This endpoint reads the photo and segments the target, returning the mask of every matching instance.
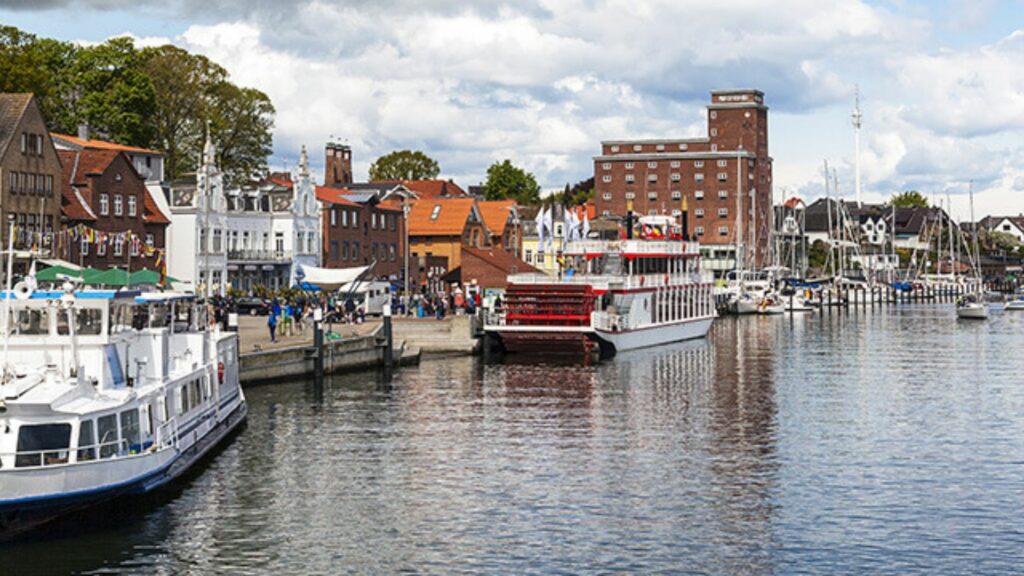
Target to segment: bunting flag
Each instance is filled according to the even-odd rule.
[[[76,244],[103,245],[107,246],[118,245],[122,247],[126,245],[133,250],[132,254],[139,254],[145,257],[151,257],[155,255],[161,260],[165,260],[165,250],[148,245],[142,237],[131,231],[117,232],[112,232],[97,230],[83,224],[77,225],[54,232],[44,232],[17,225],[13,226],[13,241],[20,246],[30,246],[33,252],[37,252],[44,247],[52,247],[57,253]]]

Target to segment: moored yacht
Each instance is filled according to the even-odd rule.
[[[0,384],[0,538],[46,522],[62,514],[122,495],[151,492],[181,475],[244,420],[247,408],[239,383],[237,334],[208,328],[192,294],[142,293],[135,291],[77,290],[68,282],[62,291],[35,291],[23,285],[4,293],[2,380]]]

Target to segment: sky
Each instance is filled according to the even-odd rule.
[[[760,88],[769,107],[769,150],[774,160],[774,198],[800,196],[810,202],[824,193],[823,162],[835,168],[840,196],[854,198],[854,137],[850,119],[856,86],[862,109],[861,160],[863,199],[876,202],[902,190],[916,189],[938,202],[949,198],[954,216],[969,218],[969,188],[974,187],[975,215],[1024,213],[1024,0],[863,1],[859,0],[529,0],[520,2],[419,0],[0,0],[0,22],[46,37],[89,43],[129,34],[141,45],[171,43],[207,56],[224,66],[237,84],[259,88],[270,96],[277,110],[271,169],[293,169],[302,145],[307,145],[314,170],[321,172],[326,141],[347,142],[353,149],[355,177],[362,179],[374,158],[397,149],[419,149],[439,161],[443,176],[466,186],[484,181],[489,164],[506,158],[534,173],[545,190],[590,178],[601,140],[706,136],[705,108],[711,89]]]

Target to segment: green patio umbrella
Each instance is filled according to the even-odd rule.
[[[106,270],[84,275],[84,283],[88,285],[96,286],[100,285],[105,286],[114,286],[119,287],[128,285],[128,274],[125,270],[115,269]]]
[[[156,285],[160,284],[160,273],[156,271],[143,268],[143,269],[133,272],[129,276],[131,284],[141,284]],[[164,279],[165,282],[177,282],[178,280],[167,275]]]
[[[57,265],[55,266],[51,266],[36,273],[36,281],[55,282],[59,280],[58,276],[69,276],[77,278],[81,278],[84,271],[72,269]]]

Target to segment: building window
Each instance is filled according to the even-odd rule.
[[[716,119],[717,117],[717,111],[714,111],[714,110],[710,112],[710,118],[712,119]]]
[[[602,181],[605,183],[609,183],[612,181],[612,177],[609,175],[606,175],[602,176]]]
[[[704,161],[700,160],[696,160],[698,161],[694,161],[694,168],[703,168],[704,166]]]
[[[114,216],[123,216],[123,197],[120,195],[114,195]]]
[[[155,238],[153,234],[151,233],[147,233],[145,237],[145,242],[147,246],[152,247],[155,245]]]
[[[375,230],[377,229],[377,216],[376,212],[371,212],[371,228]]]
[[[83,256],[89,256],[89,245],[88,238],[83,235],[80,242],[80,254]]]
[[[657,174],[655,174],[651,173],[653,174],[648,174],[648,182],[657,182]]]
[[[135,238],[129,238],[128,241],[130,245],[129,250],[132,257],[136,257],[139,256],[139,244],[133,240]]]
[[[648,199],[651,200],[657,200],[658,198],[658,194],[656,191],[652,191],[648,193]]]
[[[721,168],[723,168],[727,167],[728,161],[723,159],[721,159],[717,161],[717,166]]]
[[[625,169],[630,170],[632,170],[634,167],[634,163],[632,162],[626,162],[625,165]]]
[[[358,228],[358,212],[353,210],[351,213],[351,224],[353,228]]]
[[[436,220],[439,216],[441,209],[441,205],[438,204],[433,207],[430,218],[432,220]]]
[[[608,192],[604,192],[602,196],[603,200],[610,201],[612,198],[612,194]]]
[[[396,244],[392,243],[389,247],[389,256],[391,261],[395,261],[397,258],[397,249]]]
[[[619,152],[619,148],[620,149],[618,145],[612,145],[610,148],[611,152],[614,153]]]
[[[721,182],[727,181],[728,176],[727,172],[718,172],[717,177],[718,181]]]
[[[683,212],[679,209],[674,209],[670,212],[672,216],[677,218],[681,216]]]
[[[704,199],[704,191],[700,190],[696,190],[698,191],[695,191],[695,199],[700,200]]]
[[[628,183],[632,183],[636,180],[633,174],[626,174],[625,177],[625,181]]]
[[[603,210],[602,212],[602,216],[605,217],[610,217],[611,215],[611,211],[609,210]]]
[[[718,216],[721,218],[726,218],[728,215],[728,208],[723,207],[718,209]]]
[[[720,226],[718,232],[719,230],[719,236],[723,236],[723,237],[728,235],[728,227],[724,226]]]
[[[712,144],[711,147],[711,151],[714,152],[718,150],[717,144]]]
[[[647,164],[648,168],[653,169],[657,168],[658,165],[656,161],[649,161]]]
[[[718,131],[717,128],[711,128],[710,131],[710,135],[711,137],[715,137],[718,135]]]
[[[680,163],[677,159],[676,161],[671,161],[670,166],[672,168],[678,168],[680,167]]]
[[[330,240],[330,249],[331,259],[335,260],[339,260],[339,246],[338,241],[334,240]]]
[[[97,256],[105,256],[107,251],[107,245],[105,241],[97,243],[97,251],[96,249]]]
[[[21,153],[23,154],[27,153],[28,149],[28,135],[26,132],[22,132],[21,137]]]
[[[12,172],[9,173],[8,181],[9,179],[8,186],[9,192],[12,194],[16,192],[17,188],[17,172]]]
[[[689,146],[685,143],[680,143],[679,146],[679,150],[682,151],[686,151],[688,147]]]
[[[626,194],[625,192],[625,198],[628,200],[634,199],[635,197],[635,193],[631,192],[627,192]]]
[[[728,196],[728,192],[725,190],[719,190],[718,193],[718,198],[721,199],[726,199]]]
[[[136,198],[133,194],[128,197],[128,216],[135,217],[137,212]]]
[[[695,182],[702,182],[704,181],[704,177],[703,173],[695,173],[694,176]]]
[[[602,164],[602,169],[605,170],[610,170],[611,168],[611,163],[607,162],[606,162]]]
[[[678,191],[672,191],[671,195],[672,199],[677,200],[681,199],[682,197],[681,191],[676,190]]]
[[[123,242],[120,238],[114,241],[114,249],[113,254],[116,258],[122,256],[123,252]]]
[[[336,213],[336,209],[332,207],[329,212],[330,218],[330,226],[332,227],[336,227],[337,223]]]
[[[341,260],[348,260],[349,256],[349,241],[344,241],[343,244],[341,254]]]
[[[658,210],[656,209],[649,209],[648,211],[648,215],[653,216],[659,215],[658,214]]]
[[[109,214],[109,196],[105,193],[101,193],[99,199],[99,210],[100,214],[105,216]]]
[[[677,173],[672,173],[671,176],[671,181],[674,182],[680,182],[681,180],[681,174]]]
[[[697,236],[703,236],[704,234],[704,227],[702,226],[696,226],[695,228],[695,232]]]
[[[656,146],[656,150],[659,151],[664,151],[665,147],[665,145],[663,144],[657,144]]]
[[[46,196],[53,196],[53,175],[46,175]]]
[[[218,253],[222,252],[222,229],[213,229],[213,252]]]
[[[704,209],[702,208],[696,208],[694,212],[696,218],[703,218],[704,216]]]
[[[638,152],[642,151],[643,147],[639,144],[635,144],[632,149],[636,152]]]
[[[533,251],[528,249],[524,252],[525,257],[524,260],[528,263],[533,263]]]

